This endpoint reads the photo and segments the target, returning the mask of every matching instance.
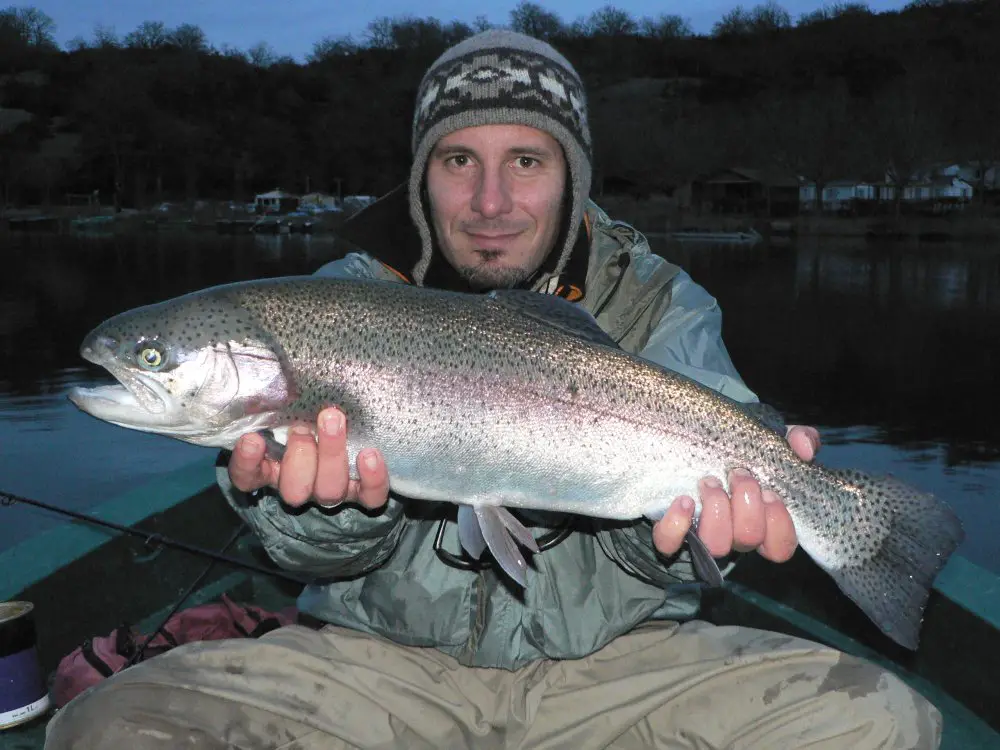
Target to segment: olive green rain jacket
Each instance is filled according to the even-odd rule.
[[[223,454],[216,478],[229,502],[256,532],[268,554],[282,568],[316,578],[299,596],[299,609],[321,620],[387,637],[402,644],[436,647],[468,665],[514,669],[539,658],[578,658],[594,651],[641,622],[650,618],[689,619],[698,614],[699,590],[689,584],[696,579],[686,548],[669,560],[654,550],[649,521],[614,522],[597,519],[525,513],[537,538],[558,539],[560,529],[569,536],[530,558],[528,586],[522,591],[491,564],[467,569],[445,561],[449,553],[462,561],[453,506],[390,497],[385,511],[373,516],[354,506],[289,512],[272,489],[248,495],[231,486]],[[530,287],[578,300],[624,349],[684,374],[741,402],[758,401],[739,378],[721,339],[721,315],[715,300],[685,273],[653,253],[641,232],[611,219],[591,201],[570,263],[560,279],[543,270]],[[407,281],[407,273],[419,254],[419,240],[407,213],[405,190],[397,190],[353,217],[340,234],[348,252],[316,273]],[[424,280],[427,286],[462,286],[442,259],[436,259]]]

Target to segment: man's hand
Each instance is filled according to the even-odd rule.
[[[749,471],[740,469],[729,473],[730,495],[716,478],[707,477],[698,484],[702,507],[697,534],[714,557],[724,557],[732,551],[745,552],[755,549],[764,557],[775,562],[784,562],[791,558],[797,546],[795,529],[788,511],[775,493],[763,490]],[[653,529],[653,540],[658,551],[667,556],[673,555],[680,549],[691,526],[695,504],[692,498],[683,495],[675,501]],[[820,446],[820,436],[815,428],[803,426],[790,426],[786,437],[794,452],[805,461],[812,461]]]
[[[357,502],[369,509],[378,509],[387,502],[389,486],[388,472],[381,453],[374,449],[363,449],[357,457],[357,468],[360,480],[351,480],[348,465],[345,416],[338,408],[327,408],[317,416],[316,439],[309,428],[300,425],[289,432],[285,455],[280,462],[265,457],[265,441],[257,434],[245,434],[235,446],[229,465],[229,475],[235,487],[247,493],[267,485],[274,487],[289,506],[298,507],[312,500],[323,506],[334,506],[344,502]]]

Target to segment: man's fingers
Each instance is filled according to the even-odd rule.
[[[790,446],[797,455],[804,461],[812,461],[819,450],[821,446],[821,438],[818,430],[812,427],[797,425],[793,425],[788,428],[787,435],[787,439]]]
[[[292,506],[299,506],[309,501],[312,495],[317,471],[317,448],[316,441],[309,427],[299,424],[290,430],[278,480],[278,489],[283,501]]]
[[[365,507],[372,510],[379,508],[387,502],[389,489],[389,477],[387,468],[383,459],[379,452],[373,449],[365,449],[360,452],[357,458],[357,468],[360,479],[358,485],[358,501]]]
[[[785,562],[791,558],[797,546],[797,536],[792,519],[787,509],[776,494],[768,489],[762,492],[767,530],[765,540],[757,550],[762,556],[774,562]]]
[[[687,496],[681,496],[674,501],[663,517],[654,525],[652,534],[655,548],[662,554],[668,556],[676,554],[684,542],[685,537],[691,527],[691,523],[695,506],[693,499]]]
[[[744,469],[737,469],[730,472],[729,481],[730,494],[732,499],[732,512],[733,548],[739,552],[744,552],[758,548],[765,540],[767,527],[760,486],[751,473]]]
[[[313,496],[317,503],[327,506],[334,506],[347,498],[350,481],[346,434],[346,419],[343,413],[335,408],[327,408],[319,414],[317,422],[319,430],[317,446],[317,464]]]
[[[267,484],[269,477],[268,467],[264,459],[266,446],[262,437],[255,433],[249,433],[240,438],[233,450],[228,467],[229,476],[234,486],[242,492],[252,492]]]
[[[716,477],[706,477],[699,482],[699,492],[702,503],[702,510],[698,524],[698,535],[714,558],[724,557],[731,552],[733,541],[733,521],[729,496]]]

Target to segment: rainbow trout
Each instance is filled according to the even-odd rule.
[[[538,550],[532,535],[508,509],[537,509],[609,519],[660,519],[677,495],[698,497],[697,480],[712,475],[725,484],[730,468],[746,468],[785,501],[802,548],[888,636],[914,649],[931,583],[964,536],[958,517],[936,498],[896,480],[802,462],[790,448],[781,429],[757,406],[745,406],[674,372],[621,350],[582,307],[549,295],[515,290],[476,295],[425,289],[398,283],[309,276],[271,279],[218,286],[118,314],[89,333],[81,347],[82,357],[107,369],[120,384],[73,391],[69,397],[81,410],[108,422],[205,446],[231,449],[241,435],[255,430],[268,437],[272,455],[279,456],[291,424],[314,425],[320,408],[337,404],[347,415],[350,465],[363,447],[377,447],[385,456],[392,491],[406,498],[459,504],[459,536],[465,552],[478,559],[488,550],[518,584],[527,585],[527,564],[520,549]],[[717,566],[692,532],[688,542],[701,577],[721,584]]]

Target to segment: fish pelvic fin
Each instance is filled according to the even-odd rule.
[[[282,460],[286,451],[287,435],[287,427],[276,430],[263,430],[259,433],[265,442],[265,457],[278,461]]]
[[[462,506],[459,510],[459,535],[463,546],[471,556],[478,558],[487,547],[499,565],[508,575],[522,587],[527,585],[526,576],[527,564],[519,549],[519,545],[533,552],[538,553],[537,543],[530,531],[505,508],[498,506]],[[476,532],[471,529],[472,521],[476,521]],[[484,543],[481,547],[479,539]]]
[[[941,501],[891,476],[874,476],[852,470],[826,470],[840,485],[841,500],[859,511],[836,538],[840,549],[832,549],[831,559],[814,559],[835,581],[842,591],[858,605],[887,636],[905,648],[917,650],[924,610],[935,578],[965,537],[961,522],[953,511]]]
[[[724,583],[724,578],[718,564],[704,543],[698,536],[695,527],[688,531],[686,538],[691,558],[692,565],[697,576],[708,585],[714,587],[721,587]]]
[[[478,518],[473,507],[468,505],[459,505],[457,517],[460,544],[469,555],[478,560],[480,559],[487,546]]]

